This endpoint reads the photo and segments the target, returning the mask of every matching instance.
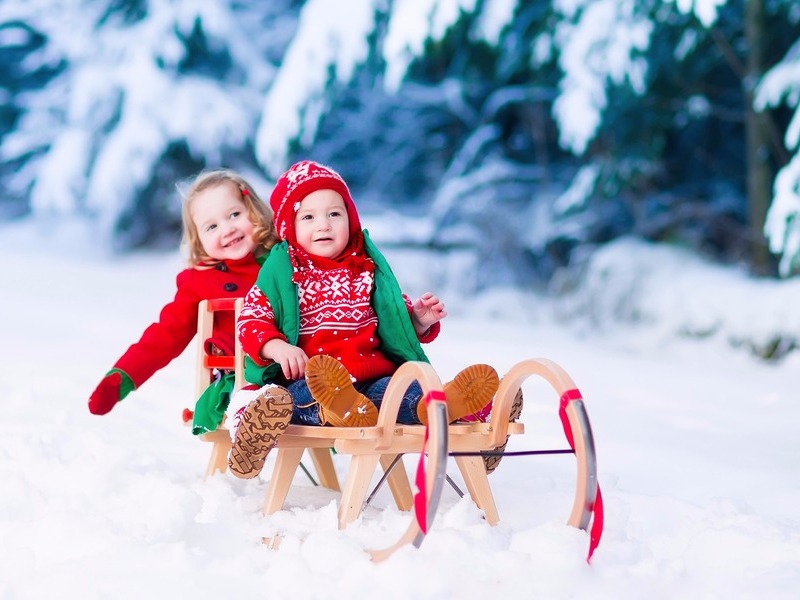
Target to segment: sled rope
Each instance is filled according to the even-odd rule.
[[[300,467],[313,484],[314,487],[319,486],[319,484],[312,475],[306,466],[301,462],[299,465]]]
[[[462,451],[456,452],[450,452],[448,456],[517,456],[540,455],[563,454],[575,454],[574,450],[570,449],[555,449],[551,450],[536,450],[514,451],[494,451],[490,450],[471,452]]]

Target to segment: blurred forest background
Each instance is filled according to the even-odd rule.
[[[0,221],[39,219],[53,223],[82,218],[96,224],[98,249],[118,253],[145,247],[176,247],[180,229],[180,183],[205,168],[231,167],[251,178],[266,199],[275,176],[298,158],[314,158],[341,171],[365,213],[397,214],[390,242],[443,252],[466,248],[477,257],[476,290],[505,286],[551,290],[559,272],[577,269],[598,247],[625,236],[680,245],[720,263],[742,265],[755,276],[789,278],[800,273],[800,2],[785,0],[268,0],[2,0],[0,7]]]

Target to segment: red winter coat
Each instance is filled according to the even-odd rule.
[[[113,366],[127,373],[137,389],[156,372],[182,353],[197,332],[198,305],[204,299],[243,297],[255,282],[263,259],[251,256],[237,261],[225,261],[208,268],[190,268],[179,273],[176,279],[177,291],[174,299],[162,309],[158,321],[147,327],[139,341],[130,346],[123,356]],[[215,315],[213,334],[214,344],[228,353],[234,348],[234,314],[229,311],[221,311]]]

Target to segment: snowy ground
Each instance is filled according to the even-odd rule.
[[[679,277],[669,254],[659,249],[648,288],[678,290],[674,303],[648,304],[661,324],[630,329],[584,328],[580,336],[549,319],[541,303],[501,294],[469,301],[445,297],[452,312],[428,354],[444,380],[469,362],[488,361],[502,373],[522,358],[545,356],[562,364],[584,395],[595,434],[606,516],[605,533],[590,566],[585,560],[588,535],[564,525],[571,503],[575,461],[570,456],[506,458],[491,477],[502,524],[489,528],[471,503],[445,488],[439,514],[421,549],[404,548],[383,564],[371,564],[365,549],[392,543],[407,526],[409,515],[396,511],[384,490],[356,523],[344,531],[336,530],[336,494],[315,487],[299,475],[285,511],[265,519],[259,512],[272,462],[257,481],[241,481],[227,475],[201,479],[209,450],[181,424],[181,409],[193,405],[193,347],[105,417],[90,416],[85,402],[99,379],[170,298],[181,262],[177,253],[143,253],[116,259],[95,255],[79,230],[55,237],[38,227],[0,228],[7,250],[0,258],[3,277],[0,361],[6,368],[0,386],[6,432],[0,445],[0,598],[198,598],[250,596],[276,598],[611,598],[795,598],[800,587],[800,402],[800,352],[770,366],[729,345],[723,332],[700,342],[680,339],[663,326],[699,306],[720,316],[719,331],[777,327],[796,320],[800,297],[796,282],[765,287],[730,273],[696,266],[694,277],[714,284],[700,289]],[[528,383],[523,417],[528,433],[511,440],[510,450],[564,446],[553,393],[536,382]],[[635,303],[628,289],[593,287],[598,308],[616,293]],[[260,539],[280,532],[285,537],[278,550],[267,549]],[[346,457],[336,456],[337,471],[344,475]],[[645,263],[642,252],[626,253]],[[756,308],[771,306],[772,317]],[[449,475],[461,482],[454,465]]]

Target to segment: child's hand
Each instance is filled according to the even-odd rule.
[[[308,360],[307,356],[303,350],[280,339],[276,338],[269,341],[264,345],[261,351],[262,357],[280,364],[285,377],[290,380],[297,380],[303,378],[305,373],[305,366]]]
[[[88,404],[89,409],[92,414],[99,415],[104,415],[111,411],[114,406],[128,395],[136,387],[128,374],[117,368],[113,368],[106,375],[96,388],[90,397]]]
[[[430,326],[447,316],[445,309],[444,303],[440,301],[438,297],[429,292],[427,292],[417,299],[413,304],[412,320],[417,333],[421,334],[428,330]]]
[[[119,402],[120,398],[121,376],[119,373],[111,373],[104,378],[93,392],[89,400],[88,407],[91,413],[97,415],[106,415]]]

